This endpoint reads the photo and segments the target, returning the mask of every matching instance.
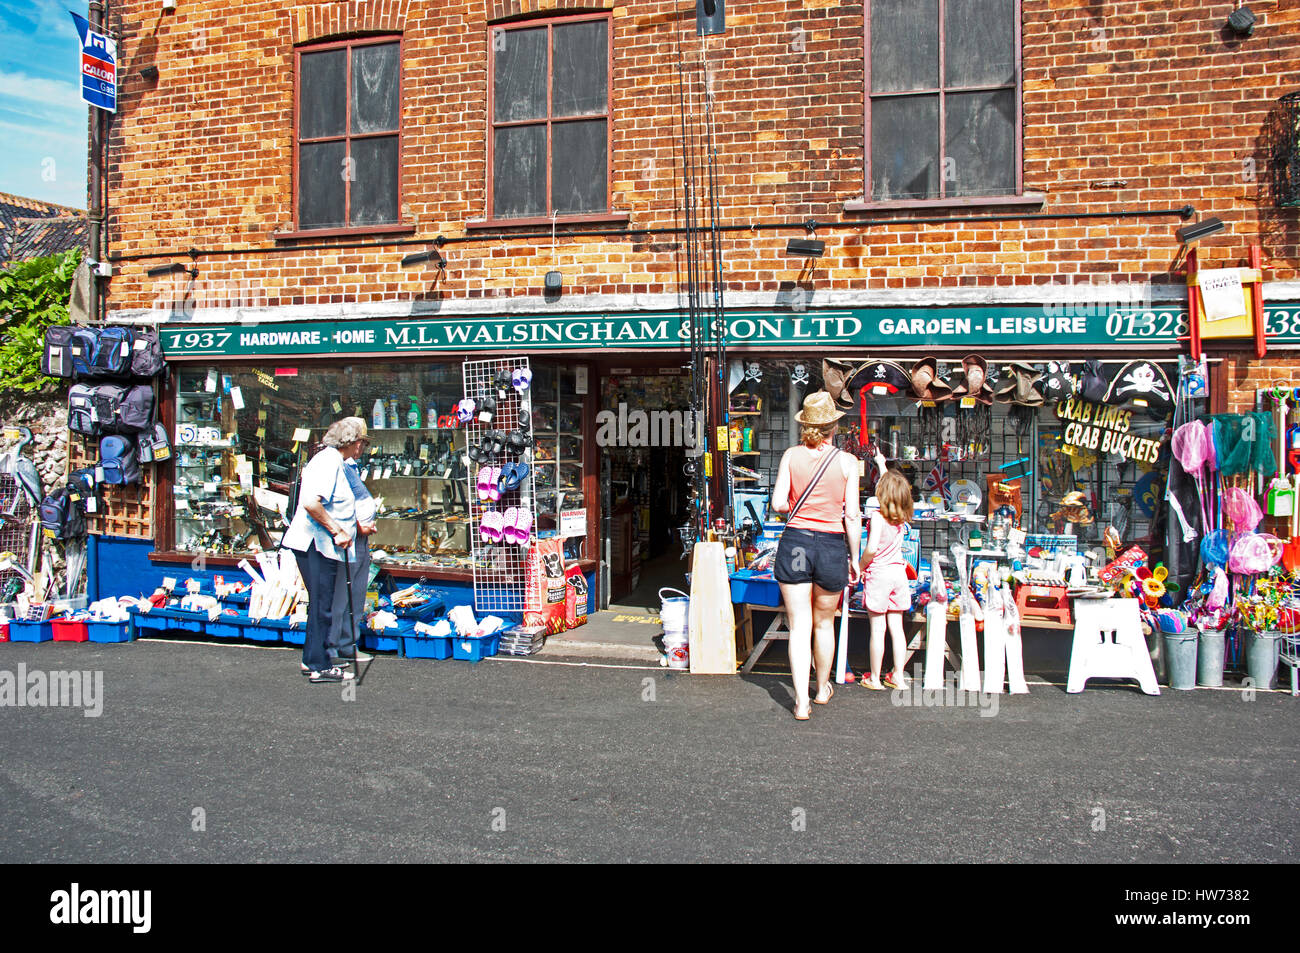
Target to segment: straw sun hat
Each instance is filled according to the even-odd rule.
[[[837,408],[832,397],[827,391],[819,390],[807,396],[803,402],[802,410],[795,414],[795,419],[799,424],[815,426],[830,424],[845,416],[844,412]]]

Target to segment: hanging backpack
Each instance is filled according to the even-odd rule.
[[[86,378],[95,376],[94,359],[98,344],[99,333],[96,329],[87,327],[80,327],[73,330],[68,343],[72,365],[73,376],[77,378]]]
[[[94,513],[98,511],[98,491],[94,467],[74,469],[70,474],[66,486],[72,502],[78,506],[83,513]]]
[[[166,368],[158,333],[151,330],[133,330],[133,337],[130,373],[136,377],[151,378],[161,373]]]
[[[68,426],[71,431],[84,436],[97,437],[99,433],[94,396],[94,387],[86,384],[75,384],[69,389],[68,418]]]
[[[116,426],[117,432],[141,433],[152,428],[155,418],[156,403],[152,385],[148,384],[132,385],[126,392],[117,409]]]
[[[124,432],[119,423],[120,410],[130,390],[126,386],[112,383],[90,384],[90,389],[94,412],[94,421],[98,429],[97,434]]]
[[[68,489],[64,487],[54,491],[43,499],[39,507],[39,513],[42,532],[47,539],[62,541],[78,538],[86,534],[86,529],[83,511],[73,499]]]
[[[69,378],[73,377],[73,364],[70,346],[75,328],[68,326],[53,326],[46,329],[41,364],[41,372],[51,376]]]
[[[92,362],[94,376],[122,378],[131,376],[134,336],[131,329],[118,327],[100,328]]]
[[[137,460],[142,464],[162,462],[171,458],[172,453],[171,442],[166,427],[158,421],[158,406],[156,400],[152,406],[152,416],[148,424],[139,435],[137,439]]]
[[[129,436],[111,435],[102,438],[100,442],[100,459],[97,470],[98,482],[108,485],[117,485],[138,484],[141,479],[141,472],[137,457],[134,442]]]

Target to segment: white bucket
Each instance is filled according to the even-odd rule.
[[[679,590],[666,588],[659,591],[661,602],[661,620],[663,627],[663,642],[669,668],[685,670],[689,668],[689,596]],[[670,596],[666,597],[665,593],[677,593],[675,597]]]

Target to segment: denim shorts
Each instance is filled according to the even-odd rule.
[[[774,576],[779,583],[798,584],[813,582],[824,590],[836,592],[843,590],[848,582],[849,565],[844,533],[823,532],[786,527],[783,531],[779,542],[774,565]]]

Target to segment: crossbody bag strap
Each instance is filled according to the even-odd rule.
[[[827,456],[816,471],[805,489],[786,516],[787,525],[795,516],[798,511],[810,495],[812,491],[829,466],[832,460],[836,458],[839,452],[838,448],[832,446]]]

